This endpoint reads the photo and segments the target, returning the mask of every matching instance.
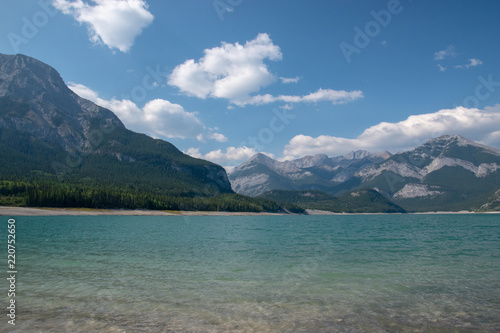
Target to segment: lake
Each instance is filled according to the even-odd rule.
[[[96,216],[16,217],[16,326],[8,325],[4,314],[1,332],[500,332],[500,216],[492,214],[466,214],[462,215],[361,215],[339,216]],[[3,216],[5,229],[0,246],[7,248],[7,218]],[[9,301],[4,292],[4,310]],[[4,280],[4,290],[8,289],[8,281]]]

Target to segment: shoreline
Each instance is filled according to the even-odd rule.
[[[12,207],[0,206],[0,216],[114,216],[196,216],[243,216],[266,215],[278,216],[283,215],[289,215],[284,213],[268,213],[264,212],[260,213],[248,212],[234,212],[200,211],[175,211],[153,210],[143,210],[139,209],[135,210],[127,209],[103,209],[81,208],[73,208],[27,207]]]
[[[0,216],[107,216],[164,216],[274,216],[297,215],[299,214],[274,213],[260,212],[261,213],[247,212],[228,212],[206,211],[172,211],[150,210],[111,209],[70,208],[53,208],[15,207],[0,206]],[[305,210],[310,215],[391,215],[396,214],[400,215],[402,213],[337,213],[319,210]],[[439,211],[435,212],[426,212],[406,213],[409,214],[421,215],[432,214],[500,214],[500,212],[484,212],[462,211],[455,212],[445,211]]]

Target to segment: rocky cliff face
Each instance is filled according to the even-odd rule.
[[[500,151],[496,149],[472,141],[458,135],[447,135],[431,139],[422,145],[410,151],[396,154],[382,163],[370,166],[357,172],[354,176],[362,186],[374,188],[408,210],[444,210],[477,209],[500,187]]]
[[[94,183],[105,182],[122,186],[130,184],[141,187],[147,184],[150,189],[171,189],[161,193],[225,193],[232,192],[225,170],[216,164],[207,161],[196,159],[184,154],[171,144],[162,140],[157,140],[128,130],[113,112],[78,96],[68,88],[55,69],[35,59],[22,55],[0,55],[0,153],[0,161],[4,167],[0,166],[0,177],[43,174],[50,178],[50,174],[62,170],[70,176],[70,180],[79,182],[83,179],[91,179]]]
[[[259,195],[272,190],[319,190],[335,195],[343,192],[364,189],[374,189],[409,211],[478,209],[497,206],[497,192],[500,185],[500,150],[471,141],[458,135],[447,135],[431,139],[413,150],[392,155],[386,151],[376,154],[360,151],[332,158],[325,155],[308,156],[292,161],[279,162],[262,155],[257,155],[236,168],[229,176],[235,192],[251,195]]]
[[[399,176],[421,180],[430,174],[445,167],[458,167],[471,172],[477,177],[485,177],[490,174],[495,173],[500,167],[500,151],[493,148],[482,145],[457,135],[446,135],[428,141],[423,145],[411,151],[398,154],[386,162],[379,165],[375,165],[360,171],[355,175],[363,178],[364,181],[371,180],[385,171],[389,171]]]
[[[391,155],[387,151],[375,154],[364,151],[356,151],[345,155],[331,158],[323,154],[312,156],[306,156],[295,160],[279,162],[262,154],[256,155],[246,162],[235,168],[229,176],[234,191],[238,193],[253,196],[257,196],[271,190],[307,190],[314,189],[334,193],[336,186],[353,177],[356,172],[363,168],[385,160]]]
[[[4,103],[17,103],[20,110],[7,114],[3,114],[0,120],[0,127],[8,128],[29,133],[35,137],[57,143],[66,150],[87,150],[91,142],[90,137],[90,127],[93,122],[99,122],[103,126],[124,128],[123,124],[112,112],[78,96],[68,88],[55,69],[35,59],[22,55],[0,55],[0,96]]]

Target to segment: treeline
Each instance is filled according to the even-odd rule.
[[[167,142],[150,138],[145,135],[134,133],[124,129],[118,129],[106,135],[99,146],[85,151],[66,151],[55,141],[46,141],[34,138],[30,134],[18,131],[13,128],[4,128],[0,127],[0,179],[41,182],[81,184],[85,186],[127,189],[139,189],[144,192],[162,195],[174,195],[189,196],[201,191],[214,195],[220,193],[231,193],[230,184],[216,174],[223,169],[210,162],[192,158],[180,152],[174,146]],[[0,109],[0,117],[6,111]]]
[[[320,191],[310,190],[295,191],[277,190],[273,190],[263,194],[261,198],[272,200],[283,206],[289,203],[291,203],[303,209],[315,209],[329,211],[337,213],[404,213],[405,210],[376,191],[369,189],[355,191],[336,197]]]
[[[236,194],[221,194],[214,196],[195,195],[191,196],[170,196],[119,188],[93,187],[71,184],[28,181],[14,181],[0,180],[0,204],[33,207],[71,207],[113,209],[137,209],[160,210],[202,211],[254,212],[281,212],[285,210],[274,201],[261,198],[252,198]],[[301,213],[302,211],[291,205],[290,210]]]

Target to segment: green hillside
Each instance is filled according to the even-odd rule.
[[[261,198],[272,200],[282,205],[289,204],[293,204],[303,209],[312,209],[329,211],[339,213],[403,213],[406,211],[390,201],[376,191],[372,190],[363,190],[355,191],[336,197],[320,191],[309,190],[297,191],[273,190],[262,195]]]

